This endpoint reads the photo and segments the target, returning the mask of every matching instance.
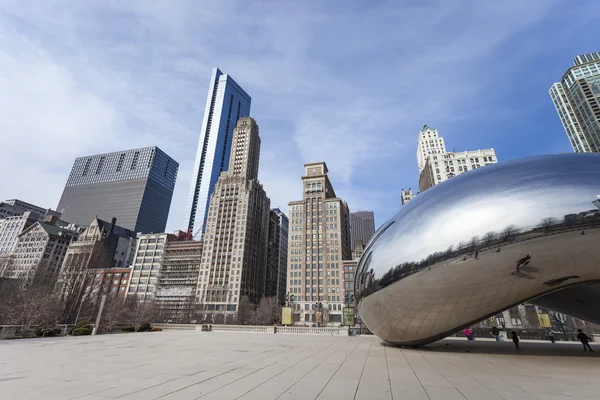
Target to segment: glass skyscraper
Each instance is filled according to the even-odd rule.
[[[556,83],[550,88],[549,92],[574,151],[579,152],[600,152],[600,52],[595,52],[578,56],[574,59],[574,66],[568,69],[562,78],[561,82]]]
[[[190,192],[187,208],[185,224],[194,237],[204,232],[207,212],[211,195],[221,172],[227,170],[229,161],[233,131],[239,118],[250,114],[251,97],[228,75],[221,72],[218,68],[213,68],[198,147],[194,167]]]
[[[118,225],[135,232],[150,233],[164,232],[168,216],[179,165],[179,164],[156,146],[76,158],[57,209],[63,212],[61,220],[87,226],[95,217],[110,221],[114,216]]]

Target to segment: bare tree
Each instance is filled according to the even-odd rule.
[[[519,232],[519,230],[516,225],[509,225],[502,231],[501,236],[502,240],[504,241],[508,241],[516,237]]]
[[[115,294],[112,294],[107,296],[102,314],[100,325],[103,331],[110,333],[114,327],[125,322],[128,318],[129,308],[123,297]]]
[[[91,244],[89,251],[80,253],[68,254],[63,264],[55,290],[59,294],[62,307],[61,321],[64,323],[74,323],[83,318],[87,319],[92,318],[96,311],[102,282],[95,279],[94,268],[102,268],[102,266],[109,266],[112,262],[111,258],[103,249],[93,251]]]
[[[257,325],[272,325],[276,323],[281,320],[280,307],[278,301],[276,297],[263,297],[260,302],[257,308],[254,312],[253,318],[253,323]]]
[[[33,285],[22,285],[13,287],[11,291],[11,297],[4,301],[3,313],[5,318],[9,323],[22,326],[22,333],[24,336],[33,334],[35,330],[39,330],[43,334],[52,330],[56,326],[60,310],[57,297],[52,294],[51,288],[40,284]]]
[[[254,311],[254,306],[249,300],[248,296],[245,295],[240,298],[237,315],[237,323],[242,325],[245,324],[250,324],[252,319],[252,315]]]
[[[540,223],[540,227],[543,228],[549,233],[552,228],[552,227],[558,224],[558,222],[557,218],[552,217],[548,217],[541,220],[543,221]]]
[[[491,246],[496,239],[497,237],[496,233],[495,233],[491,231],[489,232],[487,232],[483,237],[483,242],[486,247],[487,247]]]
[[[469,243],[469,247],[470,251],[472,251],[476,250],[479,244],[479,240],[478,236],[473,236],[470,241]]]
[[[135,332],[139,331],[140,327],[144,324],[153,322],[157,314],[157,308],[154,300],[147,300],[139,301],[133,296],[127,298],[126,305],[128,318],[127,318],[134,328]]]

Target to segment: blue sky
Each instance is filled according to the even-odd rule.
[[[259,177],[275,205],[287,210],[287,202],[301,198],[301,179],[304,162],[327,161],[336,195],[348,201],[351,210],[373,209],[379,225],[400,207],[400,188],[417,188],[416,135],[424,123],[437,128],[451,151],[495,147],[499,161],[534,155],[572,151],[547,92],[552,83],[559,80],[576,55],[600,50],[600,5],[596,0],[460,1],[147,1],[3,0],[0,6],[0,166],[4,174],[0,186],[0,199],[17,198],[47,207],[56,207],[75,157],[156,144],[181,164],[167,230],[182,229],[188,190],[211,70],[214,66],[231,75],[252,97],[252,115],[260,126],[262,145]]]

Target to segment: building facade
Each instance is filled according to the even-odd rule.
[[[0,219],[3,219],[9,217],[22,215],[26,212],[32,212],[38,215],[39,220],[42,221],[46,216],[51,215],[57,216],[59,219],[61,215],[57,212],[50,209],[46,209],[23,201],[16,199],[10,199],[0,203]]]
[[[417,161],[420,175],[419,180],[419,189],[422,192],[433,186],[462,173],[488,165],[498,163],[494,148],[480,150],[457,152],[447,152],[443,138],[440,137],[437,130],[424,125],[418,136]]]
[[[358,211],[350,214],[351,242],[352,249],[365,246],[373,235],[374,235],[375,229],[374,213],[371,211]]]
[[[97,217],[108,220],[115,217],[123,228],[140,233],[164,232],[169,211],[179,164],[156,146],[76,158],[58,206],[58,211],[62,213],[62,219],[71,223],[85,224]]]
[[[577,56],[574,61],[574,66],[568,69],[560,82],[553,84],[549,91],[552,100],[574,151],[579,152],[600,152],[600,52],[596,52]]]
[[[337,197],[328,177],[328,169],[324,162],[305,164],[305,174],[302,178],[303,184],[303,200],[289,202],[290,218],[288,261],[288,291],[296,300],[294,321],[299,324],[311,325],[321,322],[317,320],[318,312],[322,312],[323,324],[338,325],[342,322],[342,313],[344,297],[344,285],[342,260],[350,259],[351,255],[350,220],[349,210],[345,201]]]
[[[77,236],[77,240],[70,243],[61,267],[56,288],[58,292],[62,295],[76,291],[83,290],[84,277],[89,274],[108,269],[120,269],[128,267],[135,245],[135,234],[116,224],[116,218],[112,219],[110,223],[95,217],[87,228]]]
[[[36,222],[18,235],[18,241],[13,252],[14,256],[12,261],[4,271],[3,277],[23,280],[29,284],[34,283],[49,286],[54,286],[69,245],[77,236],[77,232],[65,229],[43,222]]]
[[[128,295],[135,296],[139,300],[149,300],[154,298],[163,261],[166,243],[174,238],[174,235],[165,233],[159,233],[157,234],[142,234],[137,237],[135,253],[133,258],[132,267],[132,274],[129,287],[127,291]]]
[[[18,237],[25,229],[34,224],[39,220],[39,215],[31,211],[27,211],[20,215],[0,219],[0,255],[6,255],[13,252],[18,242]]]
[[[131,268],[116,268],[104,269],[101,268],[97,269],[92,269],[88,270],[88,289],[94,298],[98,298],[98,295],[106,294],[107,295],[118,295],[124,297],[127,293],[127,288],[130,282],[131,276]]]
[[[344,274],[343,276],[344,286],[344,302],[346,307],[354,307],[354,283],[356,271],[357,270],[358,260],[354,259],[355,260],[345,260],[342,262]]]
[[[258,179],[260,144],[259,130],[255,121],[249,117],[241,117],[234,131],[228,169],[222,172],[212,194],[203,241],[204,247],[197,291],[197,302],[203,305],[205,315],[212,319],[216,313],[225,320],[230,321],[237,316],[241,297],[245,296],[252,302],[257,303],[265,292],[266,272],[268,252],[268,238],[270,201]]]
[[[248,116],[250,112],[251,98],[230,76],[221,72],[218,68],[214,68],[212,72],[194,167],[191,186],[186,213],[185,225],[194,237],[204,233],[210,198],[221,172],[228,169],[233,132],[240,117]]]
[[[278,214],[272,210],[271,210],[269,214],[268,242],[267,267],[265,277],[265,297],[277,297],[278,293],[278,274],[279,266],[280,232],[280,222]]]
[[[172,240],[165,243],[164,248],[164,253],[157,283],[157,288],[155,296],[159,320],[164,322],[195,323],[201,316],[201,310],[196,305],[196,294],[203,249],[203,241],[178,241]],[[146,278],[141,277],[139,283]]]
[[[408,190],[404,190],[402,187],[401,194],[401,201],[402,205],[406,204],[408,202],[418,195],[420,193],[413,193],[412,189],[410,187]]]
[[[279,218],[279,262],[277,283],[277,295],[279,304],[283,304],[285,300],[287,281],[287,271],[288,249],[288,241],[289,219],[279,208],[271,209],[276,213]]]

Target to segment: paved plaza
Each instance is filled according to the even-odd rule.
[[[512,343],[478,342],[447,340],[422,349],[402,348],[385,346],[374,336],[350,337],[166,331],[162,332],[40,339],[0,341],[0,399],[96,399],[362,399],[369,400],[390,399],[600,399],[600,349],[597,345],[595,353],[584,352],[579,344],[521,343],[522,349],[517,353]]]

